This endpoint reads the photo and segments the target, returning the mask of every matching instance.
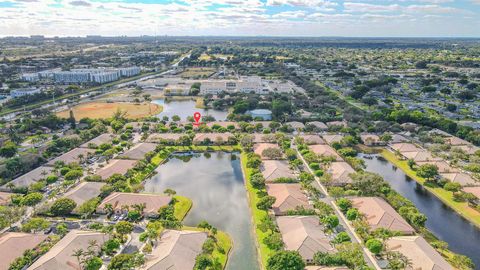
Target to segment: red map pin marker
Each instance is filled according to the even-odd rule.
[[[194,125],[198,125],[200,124],[199,122],[201,118],[201,114],[199,112],[195,112],[193,116],[193,117],[195,121]]]

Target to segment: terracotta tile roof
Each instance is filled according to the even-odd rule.
[[[259,144],[254,144],[253,149],[255,154],[259,155],[262,159],[266,159],[268,158],[262,155],[263,151],[267,149],[272,148],[280,149],[280,147],[275,143],[257,143]]]
[[[289,126],[294,129],[301,129],[305,128],[305,125],[301,122],[295,121],[291,121],[293,122],[288,122],[284,123],[288,126]]]
[[[441,173],[440,175],[445,178],[451,181],[451,182],[455,182],[459,183],[463,186],[470,185],[476,185],[480,184],[476,181],[469,175],[465,173],[458,172],[456,173]]]
[[[449,173],[458,172],[458,169],[451,167],[447,162],[443,160],[438,160],[440,161],[422,161],[416,162],[418,166],[420,166],[424,164],[431,164],[437,166],[439,173],[446,173],[451,172]]]
[[[256,133],[252,134],[253,138],[253,142],[256,143],[272,143],[276,142],[276,139],[274,134],[267,134]]]
[[[113,207],[114,211],[121,211],[123,206],[132,206],[136,204],[145,204],[144,213],[151,215],[157,214],[160,208],[169,204],[172,198],[169,196],[161,194],[134,193],[129,193],[113,192],[103,200],[99,206],[97,207],[97,211],[101,213],[105,213],[105,205],[110,203]]]
[[[425,239],[419,236],[401,236],[397,237],[393,237],[386,241],[386,245],[388,250],[397,251],[401,253],[408,258],[412,265],[407,269],[438,270],[453,270],[454,268],[448,264],[444,258],[432,247],[427,243]]]
[[[73,270],[81,269],[80,268],[77,258],[72,255],[74,251],[80,249],[87,250],[88,247],[91,241],[96,241],[100,247],[104,242],[108,240],[108,235],[103,233],[88,231],[72,230],[65,236],[45,254],[42,256],[29,267],[28,270],[50,270],[54,269]]]
[[[317,216],[281,216],[276,219],[286,250],[291,250],[298,251],[303,258],[308,261],[313,260],[314,254],[318,252],[334,253],[336,250],[330,243],[330,239],[325,235],[323,226],[321,225]]]
[[[326,144],[326,143],[319,135],[313,134],[308,134],[304,135],[302,135],[298,136],[301,137],[307,145],[308,144],[313,144],[311,145],[320,144],[318,145]]]
[[[0,250],[3,252],[0,252],[0,269],[8,269],[10,264],[17,258],[23,255],[24,251],[28,249],[33,249],[49,236],[42,234],[32,234],[12,232],[8,232],[0,236]]]
[[[293,172],[290,168],[290,166],[288,162],[284,160],[264,160],[261,165],[260,170],[266,182],[271,182],[277,179],[282,177],[291,178],[296,178]]]
[[[323,130],[327,130],[328,128],[328,127],[325,123],[318,121],[314,121],[306,123],[307,125],[311,125],[318,129]]]
[[[314,145],[310,145],[308,146],[311,151],[318,155],[324,156],[327,157],[331,157],[335,158],[335,160],[339,161],[343,160],[342,159],[338,153],[330,146],[325,144],[318,144]]]
[[[432,156],[429,152],[425,150],[420,150],[422,151],[417,151],[401,152],[402,155],[407,159],[411,159],[415,161],[415,162],[426,161],[439,161],[443,160],[441,158]]]
[[[471,145],[471,143],[460,138],[453,136],[451,137],[449,137],[445,138],[445,143],[454,146],[467,145]]]
[[[381,198],[375,197],[361,197],[357,198],[352,198],[353,207],[357,208],[360,213],[364,214],[367,222],[370,226],[372,230],[379,228],[383,228],[388,229],[392,231],[398,231],[404,234],[414,234],[415,232],[414,228],[407,223],[390,205]]]
[[[106,179],[115,174],[119,174],[124,175],[130,169],[134,167],[137,162],[136,160],[120,159],[113,159],[103,167],[98,169],[95,174],[96,174],[102,177],[102,179]]]
[[[202,252],[202,246],[207,238],[207,233],[195,231],[187,231],[165,230],[162,234],[158,244],[146,258],[147,259],[145,265],[141,269],[157,270],[178,269],[194,269],[196,256]]]
[[[476,186],[478,187],[465,187],[464,186],[463,191],[467,193],[471,193],[476,196],[476,197],[480,199],[480,186]]]
[[[281,215],[285,214],[289,210],[294,210],[295,208],[303,206],[303,207],[308,209],[313,208],[308,204],[308,199],[302,190],[300,184],[271,183],[266,185],[266,189],[268,194],[276,198],[276,200],[272,207],[272,208],[276,215]]]
[[[394,143],[396,144],[391,144],[390,147],[394,150],[399,152],[403,154],[403,153],[408,152],[417,152],[422,150],[423,149],[419,148],[413,144],[409,143]]]
[[[322,135],[323,139],[329,144],[331,144],[335,142],[340,142],[343,138],[345,136],[338,134],[324,134],[326,135]]]
[[[181,133],[152,133],[154,134],[150,134],[148,138],[145,140],[148,142],[154,143],[158,143],[162,141],[178,141],[182,136],[186,136],[185,134]]]
[[[195,134],[195,136],[193,140],[193,142],[200,143],[198,142],[203,142],[207,139],[208,139],[212,142],[216,142],[219,138],[220,139],[224,142],[227,142],[230,137],[233,137],[233,134],[226,132],[228,133],[199,133]]]
[[[340,162],[332,162],[326,172],[332,174],[332,180],[334,185],[343,185],[349,183],[353,182],[352,181],[351,177],[349,176],[351,173],[355,173],[355,170],[347,163],[342,161]]]

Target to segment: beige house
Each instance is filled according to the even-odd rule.
[[[183,136],[187,136],[185,134],[179,133],[152,133],[154,134],[150,134],[146,140],[147,142],[152,143],[160,143],[169,142],[173,143],[179,141]]]
[[[95,174],[99,175],[103,179],[107,179],[111,176],[115,174],[125,175],[129,169],[133,168],[137,162],[137,160],[119,159],[113,159],[108,162],[104,167],[97,169],[96,173]]]
[[[77,204],[77,208],[87,201],[96,197],[100,195],[101,191],[101,188],[107,183],[101,182],[82,182],[66,193],[65,192],[64,197],[72,199]]]
[[[443,160],[441,158],[432,156],[428,151],[424,150],[419,150],[421,151],[417,151],[401,152],[401,153],[406,159],[410,159],[416,162],[433,161],[439,161]]]
[[[275,143],[276,141],[275,135],[273,134],[267,134],[255,133],[251,135],[254,143]]]
[[[0,193],[0,205],[7,205],[11,203],[11,196],[15,193],[1,192]]]
[[[276,179],[281,178],[296,178],[295,174],[293,172],[290,168],[288,161],[284,160],[264,160],[260,166],[260,170],[266,182],[274,182]]]
[[[313,206],[309,205],[308,198],[302,190],[300,184],[282,183],[271,183],[266,185],[267,194],[276,198],[276,200],[272,207],[275,215],[282,215],[286,214],[290,210],[294,210],[298,208],[302,207],[306,209],[311,209]]]
[[[112,141],[115,137],[115,135],[108,133],[104,133],[81,145],[80,147],[85,148],[96,148],[102,144],[107,143],[111,143]]]
[[[437,166],[439,174],[440,173],[455,173],[459,171],[459,170],[450,166],[447,162],[443,160],[438,160],[440,161],[420,161],[415,163],[419,166],[426,164],[429,164]]]
[[[314,127],[314,129],[321,131],[327,130],[328,128],[328,127],[325,123],[318,121],[311,121],[313,122],[308,122],[306,123],[307,127],[309,125]]]
[[[343,161],[339,162],[332,162],[328,168],[326,172],[330,174],[331,174],[332,178],[332,185],[344,185],[352,182],[352,180],[350,176],[350,174],[355,173],[355,170],[347,163]]]
[[[440,173],[440,175],[444,178],[450,180],[448,181],[459,183],[463,186],[471,185],[473,185],[471,186],[480,184],[476,181],[469,175],[465,173],[460,172],[457,172],[453,173]]]
[[[385,142],[381,141],[379,136],[374,134],[361,134],[360,136],[362,143],[368,146],[374,146],[385,145]]]
[[[0,269],[8,269],[11,263],[17,258],[23,255],[26,250],[35,248],[37,246],[48,237],[48,235],[40,234],[33,234],[12,232],[8,232],[0,235],[0,250],[3,252],[0,252]]]
[[[372,230],[375,230],[379,228],[383,228],[387,229],[391,231],[397,231],[407,235],[411,235],[415,233],[414,228],[407,223],[390,205],[381,198],[377,197],[360,197],[351,199],[353,207],[358,209],[360,213],[364,215],[366,220]]]
[[[86,251],[92,241],[95,241],[98,246],[95,251],[100,252],[100,248],[104,242],[108,240],[108,235],[104,233],[89,231],[72,230],[65,236],[46,253],[42,256],[29,267],[28,270],[50,270],[54,269],[71,270],[76,270],[81,269],[77,258],[73,255],[75,250],[82,249]]]
[[[397,143],[389,145],[392,150],[400,152],[402,154],[406,153],[407,152],[418,152],[422,150],[422,149],[417,147],[416,145],[409,143]]]
[[[259,143],[258,144],[254,144],[253,149],[254,153],[260,156],[262,160],[263,159],[270,159],[262,154],[266,149],[268,149],[272,148],[281,150],[277,143]]]
[[[326,143],[330,144],[331,145],[332,143],[339,142],[344,138],[344,136],[339,134],[324,134],[326,135],[322,135],[322,136]]]
[[[461,145],[452,147],[452,149],[459,149],[466,153],[466,154],[471,155],[476,154],[480,149],[479,147],[472,145],[474,144],[470,144],[468,145]]]
[[[16,178],[2,187],[3,190],[8,190],[7,186],[11,184],[16,187],[27,187],[45,178],[53,173],[53,167],[43,166],[41,166],[37,168],[17,178]]]
[[[79,164],[87,160],[87,158],[95,153],[95,149],[81,148],[75,148],[70,151],[48,162],[47,164],[53,166],[58,161],[62,162],[65,164],[69,164],[74,162]]]
[[[331,157],[335,159],[337,161],[341,161],[343,160],[340,156],[331,146],[324,144],[317,144],[315,145],[310,145],[308,146],[311,151],[317,155],[323,156],[326,157]]]
[[[232,133],[199,133],[195,134],[193,141],[194,144],[199,144],[209,142],[209,144],[218,144],[216,143],[224,144],[228,142],[230,138],[234,137]]]
[[[218,126],[222,127],[226,129],[230,129],[228,128],[232,126],[235,128],[233,129],[239,129],[239,124],[237,122],[225,121],[216,121],[212,122],[208,122],[206,125],[210,128],[212,128],[214,126]]]
[[[454,268],[450,265],[447,262],[433,247],[429,245],[425,239],[419,236],[400,236],[391,238],[386,241],[386,246],[388,250],[400,252],[402,254],[411,262],[411,266],[408,267],[407,270],[415,270],[419,269],[426,270],[453,270]]]
[[[125,208],[127,207],[131,208],[135,205],[144,205],[145,207],[143,213],[148,216],[157,216],[159,208],[166,206],[171,202],[172,198],[173,197],[161,194],[134,193],[129,193],[113,192],[103,200],[97,208],[97,213],[103,214],[107,213],[107,204],[111,205],[115,213],[120,213],[125,212]]]
[[[293,122],[287,122],[284,124],[296,130],[300,130],[306,127],[305,126],[302,122],[295,121],[291,121]]]
[[[457,137],[453,136],[449,137],[446,137],[444,140],[446,145],[447,144],[453,146],[470,145],[471,145],[471,143],[467,141]]]
[[[318,216],[281,216],[276,218],[277,224],[279,228],[286,250],[298,251],[304,260],[308,263],[314,262],[313,261],[314,254],[318,252],[331,253],[336,252],[335,248],[330,244],[330,240],[327,235],[325,235],[323,226],[321,225]]]
[[[158,244],[152,251],[151,254],[146,255],[146,264],[139,269],[157,270],[184,269],[193,269],[195,265],[195,259],[202,251],[202,246],[207,238],[207,232],[187,231],[165,230],[162,234]]]
[[[303,139],[306,144],[311,145],[319,145],[326,144],[326,143],[319,135],[313,134],[307,134],[305,135],[300,135],[299,137]]]
[[[134,160],[142,160],[148,152],[151,152],[155,150],[157,146],[157,144],[153,143],[138,143],[121,155],[123,157]]]

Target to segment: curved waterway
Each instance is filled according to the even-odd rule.
[[[231,270],[259,270],[251,220],[251,215],[247,200],[247,195],[244,183],[243,175],[239,158],[231,158],[235,154],[220,152],[212,153],[175,155],[164,164],[157,168],[157,174],[145,183],[145,192],[161,193],[168,188],[174,189],[179,194],[190,198],[193,202],[193,206],[183,222],[188,226],[196,226],[200,221],[205,220],[220,230],[224,231],[232,237],[234,243],[226,269]]]
[[[471,258],[476,265],[476,269],[480,269],[480,230],[449,207],[414,180],[407,176],[401,169],[397,168],[392,164],[379,155],[369,155],[361,154],[358,156],[365,161],[367,171],[378,173],[398,192],[406,198],[413,202],[419,210],[427,216],[426,227],[440,239],[448,243],[450,249],[455,252],[465,255]]]
[[[226,120],[228,113],[227,111],[216,110],[210,109],[202,109],[196,108],[196,102],[193,100],[187,99],[189,100],[180,100],[166,101],[164,99],[152,100],[152,102],[163,106],[163,111],[156,116],[160,117],[167,116],[170,118],[175,115],[178,115],[182,120],[186,120],[188,116],[193,116],[194,112],[199,112],[203,115],[209,115],[214,117],[218,121],[222,121]]]

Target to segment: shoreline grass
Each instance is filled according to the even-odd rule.
[[[174,206],[174,215],[178,220],[182,221],[186,216],[192,208],[193,204],[192,200],[184,196],[176,195],[172,198],[176,199],[176,202]]]
[[[425,179],[417,175],[408,165],[407,161],[401,160],[396,157],[395,154],[385,149],[381,152],[381,156],[397,167],[401,169],[406,175],[413,179],[420,184],[426,189],[460,215],[469,221],[474,225],[480,229],[480,212],[477,211],[469,206],[467,202],[457,202],[453,200],[453,192],[444,189],[440,187],[430,187],[425,185]]]

